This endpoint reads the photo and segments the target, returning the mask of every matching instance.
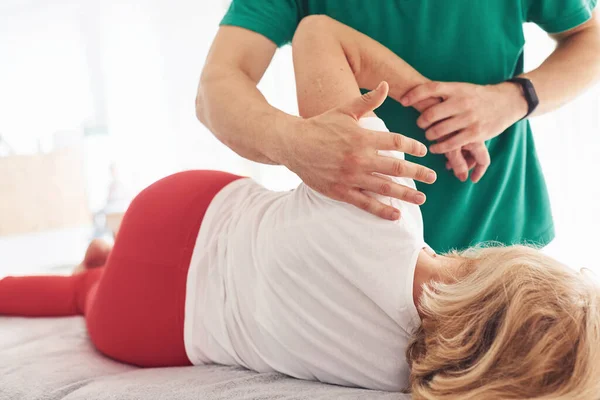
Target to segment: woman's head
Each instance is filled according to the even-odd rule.
[[[411,366],[411,389],[415,399],[595,399],[600,397],[600,294],[598,286],[584,274],[571,270],[534,249],[521,246],[476,249],[452,256],[461,260],[453,283],[432,283],[424,288],[420,303],[423,322],[407,352],[408,360]]]

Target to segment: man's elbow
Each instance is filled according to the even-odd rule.
[[[593,39],[588,42],[592,45],[588,49],[589,53],[595,55],[593,62],[595,68],[596,74],[596,81],[600,79],[600,22],[596,21],[593,27],[589,28],[589,34]]]
[[[195,99],[195,110],[197,119],[204,125],[206,125],[205,104],[204,96],[201,92],[201,88],[199,88],[198,92]]]
[[[552,37],[558,42],[558,48],[572,46],[579,48],[579,56],[585,57],[585,65],[588,71],[593,71],[596,80],[600,78],[600,23],[597,16],[595,19],[587,24],[561,35],[556,35]]]
[[[595,38],[594,42],[596,47],[592,50],[596,55],[600,63],[600,22],[597,22],[592,30],[592,34]]]
[[[210,84],[210,78],[206,72],[207,71],[203,71],[200,80],[195,100],[195,110],[197,119],[204,125],[207,126],[208,121],[207,120],[207,94],[208,88]]]

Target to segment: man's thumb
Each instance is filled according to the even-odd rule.
[[[386,81],[382,81],[377,88],[358,97],[352,100],[348,103],[340,108],[340,111],[353,117],[358,120],[368,113],[373,111],[379,107],[384,102],[388,95],[389,90],[389,86]]]

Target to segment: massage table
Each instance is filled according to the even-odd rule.
[[[142,400],[165,399],[185,400],[238,399],[316,399],[329,400],[338,399],[409,400],[408,395],[349,388],[293,379],[277,373],[256,373],[237,367],[207,366],[143,369],[113,361],[99,354],[88,339],[83,317],[29,319],[25,318],[0,317],[0,400],[119,400],[138,399]]]

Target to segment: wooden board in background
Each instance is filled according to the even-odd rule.
[[[20,234],[68,228],[90,224],[91,218],[86,195],[82,150],[78,147],[63,149],[47,154],[0,157],[0,236]]]

